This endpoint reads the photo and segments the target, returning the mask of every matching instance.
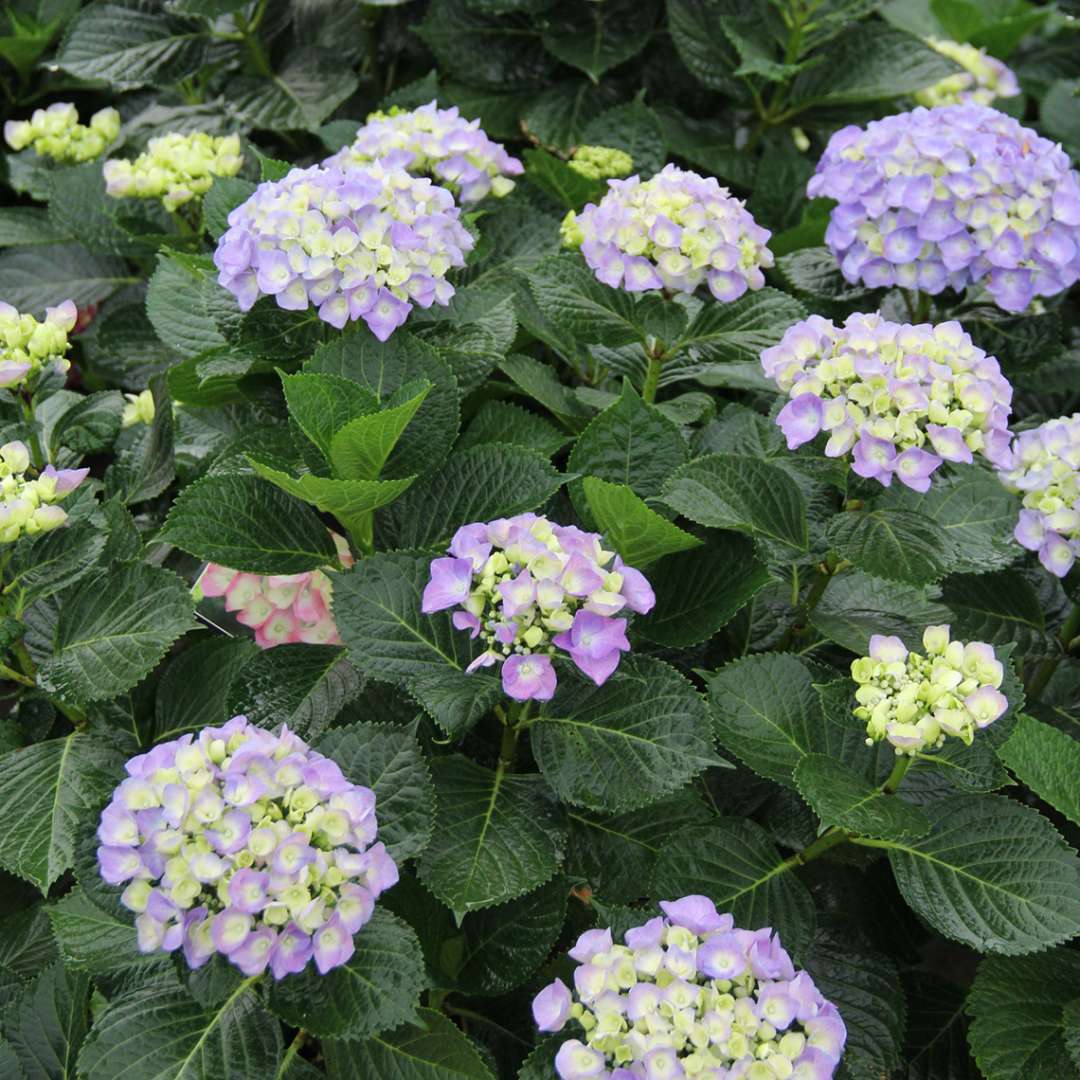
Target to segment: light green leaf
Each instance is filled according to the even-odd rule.
[[[375,412],[379,407],[379,399],[373,391],[350,379],[335,375],[309,372],[290,374],[279,372],[290,416],[328,462],[331,455],[331,445],[334,435],[351,421],[365,414]]]
[[[1038,951],[1080,934],[1080,859],[1045,818],[1035,811],[1004,797],[988,795],[962,795],[929,803],[922,809],[931,820],[932,832],[921,840],[904,843],[888,841],[871,842],[887,848],[897,883],[907,903],[936,931],[980,951],[1014,955]]]
[[[563,800],[597,810],[625,810],[643,806],[673,792],[709,766],[723,763],[714,754],[711,727],[705,701],[685,678],[659,660],[633,655],[624,657],[616,673],[600,687],[568,665],[561,665],[558,692],[550,702],[545,702],[530,729],[533,754],[546,780]]]
[[[418,856],[427,845],[431,835],[435,810],[434,793],[427,764],[414,735],[407,729],[387,724],[359,722],[327,732],[315,745],[318,750],[337,763],[350,781],[375,791],[379,837],[395,860],[400,862]]]
[[[676,511],[693,521],[709,527],[738,529],[782,544],[797,551],[806,551],[809,545],[806,502],[796,482],[782,468],[751,457],[732,454],[718,454],[700,458],[687,464],[670,478],[663,492],[663,500]]]
[[[696,893],[708,895],[720,911],[732,913],[739,927],[773,927],[790,953],[799,958],[813,937],[816,921],[811,895],[780,856],[764,828],[747,819],[720,818],[708,826],[694,826],[673,834],[662,848],[652,877],[651,895],[663,900]]]
[[[730,621],[770,580],[767,567],[755,556],[753,542],[735,533],[721,532],[710,535],[707,546],[666,557],[651,569],[648,576],[657,598],[656,606],[646,615],[634,621],[635,629],[650,640],[669,647],[684,648],[704,642]],[[731,573],[732,567],[738,567],[738,573]]]
[[[252,723],[268,729],[276,729],[283,723],[309,741],[328,727],[343,707],[360,689],[360,675],[344,657],[345,648],[323,645],[291,643],[256,653],[233,677],[226,696],[226,712],[228,716],[245,715]]]
[[[609,482],[589,475],[583,482],[583,489],[590,509],[599,529],[605,534],[611,547],[621,556],[627,565],[640,569],[668,555],[700,546],[702,541],[681,529],[649,507],[626,485]]]
[[[97,1017],[78,1059],[79,1076],[85,1080],[126,1080],[153,1076],[168,1080],[221,1080],[225,1077],[273,1077],[282,1053],[281,1027],[268,1015],[252,985],[254,978],[246,978],[220,1004],[205,1008],[184,990],[164,984],[138,989],[114,997]]]
[[[493,1075],[472,1043],[450,1019],[438,1012],[425,1008],[417,1011],[417,1025],[407,1024],[382,1035],[359,1042],[340,1043],[331,1041],[326,1048],[328,1074],[333,1080],[372,1080],[376,1077],[393,1077],[397,1080],[495,1080]]]
[[[998,750],[998,757],[1019,780],[1075,824],[1080,825],[1080,742],[1058,729],[1022,714],[1007,741]]]
[[[561,864],[567,836],[556,801],[541,776],[491,771],[458,754],[432,761],[437,810],[434,836],[416,866],[420,881],[457,915],[507,902],[549,881]]]
[[[377,904],[372,918],[354,938],[355,952],[348,962],[322,976],[310,965],[301,973],[273,984],[270,991],[270,1008],[291,1026],[300,1027],[320,1037],[363,1039],[415,1019],[421,991],[426,983],[422,954],[418,940],[412,928]]]
[[[1073,949],[1058,948],[1029,957],[986,957],[981,963],[968,997],[967,1009],[972,1018],[968,1040],[983,1075],[997,1080],[1073,1080],[1080,1072],[1066,1047],[1065,1004],[1080,995],[1080,955]]]
[[[299,573],[336,562],[337,554],[329,532],[310,509],[252,475],[210,475],[186,487],[175,500],[159,538],[201,558],[236,569],[258,573],[279,574]]]
[[[837,553],[860,569],[876,576],[917,586],[937,581],[952,569],[952,545],[947,533],[921,515],[901,510],[872,509],[864,511],[842,513],[835,516],[826,530],[828,540]]]
[[[106,573],[83,579],[65,596],[52,641],[52,655],[38,667],[37,682],[44,690],[82,701],[106,699],[131,688],[155,667],[170,645],[192,626],[193,601],[187,585],[171,571],[138,562],[119,563]]]
[[[30,881],[44,893],[72,865],[76,836],[87,814],[96,812],[122,775],[123,755],[94,736],[73,733],[64,738],[48,740],[0,756],[0,803],[6,807],[4,828],[0,833],[0,867]]]
[[[543,455],[519,447],[503,445],[485,445],[452,454],[438,471],[416,484],[406,497],[397,501],[378,521],[378,532],[386,546],[399,547],[445,548],[460,525],[475,521],[484,521],[537,509],[561,488],[564,478]]]
[[[352,419],[335,433],[331,442],[329,457],[336,474],[343,479],[373,480],[378,477],[389,455],[431,389],[431,383],[424,383],[414,395],[401,404]]]
[[[930,832],[930,822],[918,808],[905,802],[895,795],[887,795],[842,763],[824,754],[815,753],[804,756],[795,768],[794,779],[799,792],[824,824],[866,836],[891,839],[917,838]]]

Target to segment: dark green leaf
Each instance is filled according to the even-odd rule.
[[[905,511],[874,509],[839,514],[830,522],[826,532],[828,540],[837,553],[860,569],[876,576],[917,586],[928,584],[943,577],[952,566],[952,545],[948,535],[939,526],[919,515]]]
[[[952,624],[954,636],[962,640],[979,640],[1002,646],[1015,641],[1018,655],[1045,656],[1051,647],[1047,639],[1043,608],[1038,595],[1031,584],[1018,570],[1005,570],[990,574],[954,575],[942,585],[942,600],[955,615]]]
[[[1080,774],[1080,742],[1058,729],[1028,716],[1021,715],[1009,739],[998,749],[998,756],[1014,775],[1045,801],[1076,824],[1080,824],[1080,789],[1077,785],[1077,778]]]
[[[14,1014],[5,1018],[4,1029],[26,1076],[35,1080],[66,1080],[73,1075],[74,1061],[89,1026],[89,979],[85,974],[69,971],[59,962],[42,971],[27,988],[14,1008]]]
[[[99,303],[123,286],[139,280],[129,275],[124,262],[117,258],[94,255],[78,244],[66,244],[14,249],[0,254],[0,295],[21,312],[43,317],[45,308],[70,297],[78,307]]]
[[[458,442],[458,449],[463,450],[479,445],[495,443],[512,444],[537,451],[550,458],[569,441],[569,437],[545,419],[515,404],[501,401],[489,401],[482,406]]]
[[[585,7],[572,0],[558,8],[547,23],[542,39],[545,48],[560,60],[584,72],[596,82],[608,70],[624,62],[642,50],[648,41],[657,18],[657,5],[649,0],[614,0]]]

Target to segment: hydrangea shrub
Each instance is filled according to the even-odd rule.
[[[1079,1080],[1080,687],[1080,202],[1073,5],[673,0],[386,0],[355,3],[87,0],[15,6],[0,35],[5,141],[0,169],[0,934],[0,1078],[27,1080]]]

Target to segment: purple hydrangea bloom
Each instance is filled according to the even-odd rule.
[[[975,733],[998,719],[1008,709],[1008,700],[999,690],[1004,678],[1004,667],[989,643],[951,641],[949,625],[927,627],[922,638],[925,655],[908,650],[898,636],[871,635],[868,655],[852,662],[851,675],[857,684],[855,716],[867,724],[867,745],[886,739],[899,755],[910,755],[940,748],[950,735],[971,746]]]
[[[523,172],[522,163],[508,153],[502,145],[491,140],[480,127],[479,120],[466,121],[456,107],[441,109],[433,101],[410,112],[393,106],[388,112],[373,112],[357,133],[353,142],[324,161],[324,167],[354,168],[367,166],[380,158],[386,166],[402,166],[412,175],[429,177],[452,192],[462,205],[478,202],[490,194],[499,197],[507,195],[515,186],[510,178]]]
[[[220,239],[214,257],[219,283],[234,294],[242,311],[250,309],[260,295],[273,295],[279,307],[295,311],[315,306],[321,319],[340,330],[348,322],[362,318],[376,337],[384,342],[406,319],[413,306],[447,305],[455,290],[445,277],[449,268],[462,266],[474,241],[459,221],[460,212],[449,192],[427,180],[410,176],[400,164],[387,161],[349,169],[312,167],[292,170],[281,181],[265,182],[228,217],[229,228]]]
[[[49,463],[34,479],[26,475],[31,468],[31,460],[28,448],[20,441],[13,441],[0,446],[0,543],[10,543],[25,535],[32,535],[58,528],[67,521],[67,513],[55,504],[73,491],[89,475],[89,469],[57,469]]]
[[[533,1016],[541,1032],[560,1032],[570,1025],[574,1036],[561,1043],[553,1064],[560,1080],[656,1080],[681,1077],[757,1077],[761,1061],[773,1063],[767,1075],[831,1080],[839,1064],[846,1040],[846,1028],[838,1010],[821,995],[808,972],[797,970],[770,927],[752,931],[735,928],[732,915],[719,913],[708,897],[692,896],[660,904],[665,914],[625,933],[625,945],[613,945],[610,932],[586,931],[570,954],[578,963],[571,988],[558,978],[539,992],[533,1003]]]
[[[1080,412],[1069,417],[1051,419],[1035,429],[1019,433],[1005,459],[1000,462],[999,478],[1008,489],[1022,495],[1023,505],[1014,533],[1015,540],[1025,549],[1037,552],[1043,566],[1058,577],[1065,577],[1080,552]]]
[[[996,360],[974,345],[959,323],[907,325],[886,321],[878,315],[853,314],[840,327],[817,315],[789,327],[779,344],[761,353],[762,369],[790,399],[776,417],[791,450],[825,432],[828,436],[825,454],[835,457],[851,453],[853,472],[887,486],[895,479],[920,493],[929,490],[932,476],[944,461],[971,463],[976,452],[997,466],[1007,462],[1012,391]]]
[[[999,307],[1010,312],[1024,311],[1034,296],[1055,296],[1080,279],[1080,179],[1061,146],[1022,126],[1016,119],[981,105],[968,104],[916,110],[870,122],[864,130],[851,125],[834,133],[807,187],[808,196],[836,199],[826,237],[846,280],[876,287],[900,286],[933,294],[982,282]]]
[[[159,745],[127,762],[128,777],[118,786],[100,819],[98,860],[101,877],[110,884],[125,886],[120,901],[135,914],[140,952],[181,949],[189,967],[198,968],[219,951],[248,976],[270,970],[276,980],[300,971],[313,959],[321,974],[347,962],[353,951],[353,937],[371,917],[377,896],[398,881],[397,866],[376,837],[375,798],[371,789],[352,784],[333,761],[312,750],[285,726],[278,735],[252,725],[241,715],[221,726]]]
[[[730,301],[765,284],[762,269],[773,266],[773,257],[766,244],[771,234],[756,223],[743,204],[711,177],[706,178],[670,164],[646,182],[636,176],[608,181],[609,190],[599,204],[588,204],[565,231],[573,235],[594,275],[602,282],[634,292],[663,288],[672,291],[691,293],[704,283],[718,301]]]
[[[557,679],[551,656],[561,648],[584,674],[601,686],[617,668],[622,653],[631,648],[625,634],[628,613],[646,613],[655,605],[655,596],[645,577],[602,546],[600,534],[557,525],[531,512],[511,518],[461,526],[449,545],[450,556],[432,560],[430,578],[422,596],[422,610],[428,614],[454,608],[453,626],[483,640],[486,647],[472,663],[468,671],[500,664],[503,690],[514,700],[548,700],[554,695]]]

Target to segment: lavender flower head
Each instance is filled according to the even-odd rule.
[[[970,44],[930,37],[925,40],[930,47],[960,65],[964,70],[948,76],[929,87],[917,92],[914,96],[917,103],[929,107],[956,104],[975,104],[989,107],[996,99],[1018,96],[1021,91],[1014,72],[1000,60],[990,55],[986,51]]]
[[[35,381],[41,374],[50,370],[62,375],[70,369],[70,361],[65,357],[70,348],[68,334],[76,325],[78,311],[73,301],[67,300],[55,307],[46,308],[46,318],[40,322],[31,315],[19,313],[11,304],[0,302],[0,388],[9,388]]]
[[[63,509],[55,504],[72,492],[88,475],[89,469],[56,469],[50,463],[34,479],[25,475],[31,466],[30,454],[25,444],[20,441],[13,441],[0,446],[0,543],[12,543],[25,535],[30,536],[58,528],[66,523],[67,515]]]
[[[462,205],[479,202],[489,194],[499,197],[507,195],[516,186],[511,178],[524,172],[522,163],[508,153],[502,145],[491,140],[480,127],[480,121],[461,118],[458,108],[439,109],[435,100],[410,112],[395,106],[388,111],[371,113],[350,144],[322,162],[324,167],[346,169],[366,167],[380,158],[386,166],[401,166],[414,176],[426,176],[452,192]]]
[[[377,896],[398,881],[398,868],[377,838],[374,792],[349,782],[334,762],[313,750],[285,727],[276,735],[236,716],[220,728],[209,728],[157,746],[127,762],[127,774],[99,819],[97,856],[101,876],[110,885],[125,885],[120,901],[134,913],[140,952],[181,950],[189,967],[198,969],[219,951],[246,975],[259,975],[268,968],[276,980],[303,970],[312,959],[320,974],[346,963],[354,951],[353,937],[371,917]]]
[[[718,913],[711,899],[692,895],[659,904],[664,914],[624,933],[625,945],[614,945],[610,929],[585,931],[569,954],[577,963],[573,991],[557,978],[533,999],[533,1016],[541,1032],[561,1032],[570,1024],[575,1037],[563,1042],[555,1057],[555,1071],[562,1080],[672,1080],[689,1077],[702,1080],[831,1080],[846,1043],[846,1028],[838,1010],[822,996],[807,971],[797,972],[771,927],[753,931],[735,928],[732,915]]]
[[[1012,390],[995,359],[976,347],[958,322],[913,325],[892,323],[877,315],[853,314],[840,327],[816,315],[789,328],[779,344],[761,353],[762,369],[791,399],[776,417],[791,450],[827,431],[826,456],[837,457],[852,452],[852,468],[857,474],[889,486],[894,478],[920,493],[929,489],[932,473],[945,461],[970,463],[977,452],[995,464],[1007,461]]]
[[[1069,417],[1052,419],[1032,430],[1023,432],[1016,437],[1010,455],[997,475],[1010,491],[1021,493],[1023,505],[1014,532],[1015,539],[1025,549],[1038,552],[1039,560],[1048,571],[1062,578],[1068,573],[1080,551],[1080,412]]]
[[[563,226],[563,237],[580,247],[587,263],[601,282],[633,292],[657,289],[691,293],[704,282],[718,301],[731,301],[764,285],[762,269],[773,266],[773,255],[765,245],[771,234],[756,223],[743,204],[711,177],[706,178],[671,164],[646,182],[636,176],[608,181],[609,191],[598,204],[589,204]]]
[[[195,584],[196,597],[223,597],[225,609],[235,614],[237,621],[254,630],[256,644],[264,650],[291,643],[339,645],[341,641],[331,610],[333,587],[328,572],[319,569],[291,575],[261,575],[239,571],[214,563],[208,563]],[[326,567],[327,571],[351,567],[355,561],[344,538],[331,532],[338,554],[339,567]]]
[[[910,652],[897,636],[873,635],[869,644],[869,655],[852,662],[851,676],[858,685],[854,715],[867,723],[867,745],[887,739],[898,756],[938,749],[949,735],[971,745],[976,731],[985,728],[1006,712],[1009,700],[999,691],[1005,672],[991,645],[979,642],[950,641],[949,625],[927,627],[922,638],[926,655]]]
[[[899,286],[934,294],[983,281],[997,305],[1010,313],[1023,311],[1035,296],[1052,296],[1070,287],[1080,276],[1080,180],[1061,147],[1020,124],[1016,119],[977,104],[915,110],[870,122],[865,130],[851,125],[834,133],[807,187],[808,196],[836,199],[825,237],[847,281],[874,287]]]
[[[299,311],[315,305],[322,320],[341,330],[349,320],[363,319],[379,341],[384,341],[405,321],[414,303],[426,308],[433,303],[447,305],[455,290],[445,277],[449,268],[462,266],[474,240],[459,222],[459,212],[450,193],[426,179],[413,178],[399,165],[377,162],[365,168],[296,168],[280,181],[262,183],[250,198],[230,213],[228,230],[221,237],[214,257],[220,284],[234,294],[242,311],[250,310],[260,295],[273,295],[279,307]]]
[[[655,604],[655,594],[642,574],[602,547],[600,535],[553,523],[530,512],[511,518],[462,526],[451,540],[448,557],[435,559],[421,600],[424,614],[455,608],[453,626],[483,640],[486,648],[468,667],[468,672],[501,663],[502,689],[515,700],[550,700],[558,682],[551,658],[558,649],[565,651],[584,674],[601,686],[616,669],[622,653],[630,649],[623,612],[647,613]]]

